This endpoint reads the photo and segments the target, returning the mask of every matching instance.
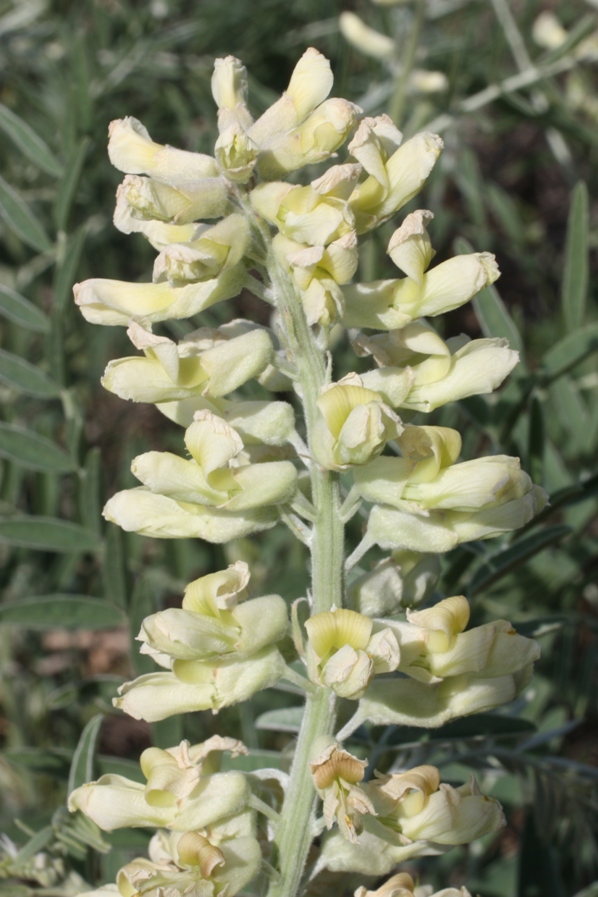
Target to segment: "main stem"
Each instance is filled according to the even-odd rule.
[[[294,757],[280,822],[275,839],[276,861],[281,876],[269,886],[268,897],[293,897],[298,893],[305,864],[315,831],[316,796],[309,767],[312,747],[322,736],[331,736],[335,725],[335,694],[329,689],[319,687],[313,696],[308,696]],[[340,504],[338,474],[321,468],[312,457],[311,468],[312,501],[316,511],[316,518],[313,524],[311,550],[313,612],[319,613],[330,609],[333,605],[342,606],[344,557],[343,545],[344,527],[339,514]],[[300,297],[270,250],[269,267],[287,351],[296,368],[306,420],[308,447],[319,412],[316,404],[322,388],[328,384],[328,374],[322,351],[317,346],[312,332],[306,320]]]

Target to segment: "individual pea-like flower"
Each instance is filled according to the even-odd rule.
[[[145,674],[130,682],[125,683],[118,688],[119,697],[113,699],[113,704],[134,718],[154,722],[178,714],[207,710],[217,713],[221,709],[247,700],[257,692],[275,685],[284,675],[287,669],[284,659],[276,646],[269,645],[244,657],[224,655],[223,659],[209,660],[177,659],[172,660],[172,671]],[[158,655],[160,661],[166,656]]]
[[[216,278],[175,287],[166,282],[154,283],[134,283],[98,278],[89,279],[74,286],[75,301],[87,321],[97,324],[128,326],[131,317],[143,318],[150,322],[188,318],[220,302],[236,296],[246,284],[248,276],[244,266],[240,264],[225,270]]]
[[[144,484],[142,489],[127,490],[116,494],[105,506],[104,515],[125,529],[159,537],[184,537],[195,534],[209,541],[224,541],[272,525],[277,518],[276,505],[288,501],[296,489],[297,470],[291,461],[266,461],[252,464],[239,434],[222,419],[209,411],[199,411],[185,433],[185,444],[192,458],[188,461],[170,452],[149,452],[134,459],[132,469],[136,477]],[[265,508],[265,514],[258,513]]]
[[[463,335],[444,341],[429,325],[417,320],[399,329],[372,335],[359,334],[353,341],[353,347],[359,356],[372,355],[380,368],[362,375],[363,384],[380,392],[392,406],[415,411],[429,412],[444,404],[474,395],[488,394],[497,388],[518,362],[518,353],[509,349],[506,339],[485,339],[471,340]]]
[[[108,153],[111,163],[118,169],[128,174],[143,174],[151,176],[156,182],[170,184],[187,185],[218,177],[218,170],[215,160],[208,155],[190,152],[155,143],[144,126],[132,116],[123,119],[112,121],[109,127]]]
[[[213,226],[199,225],[191,241],[167,246],[158,256],[154,264],[153,277],[154,282],[168,282],[173,288],[188,283],[200,282],[217,278],[223,271],[233,268],[241,262],[248,249],[250,240],[249,225],[245,216],[238,214],[230,214]]]
[[[419,210],[410,214],[392,236],[387,250],[393,261],[407,276],[401,279],[351,285],[344,288],[345,308],[343,319],[345,326],[390,330],[401,328],[420,317],[439,315],[461,306],[500,276],[494,256],[489,253],[475,253],[456,256],[427,271],[434,254],[426,228],[433,214],[425,210]]]
[[[362,828],[361,817],[368,813],[375,813],[371,800],[359,784],[363,779],[367,761],[362,761],[340,747],[334,742],[325,747],[310,764],[310,769],[316,789],[323,801],[323,815],[328,829],[331,829],[335,819],[343,836],[352,842],[356,842]]]
[[[121,827],[162,826],[181,831],[204,827],[243,811],[247,807],[251,793],[245,776],[235,771],[219,773],[221,752],[231,752],[233,757],[247,752],[246,746],[234,739],[214,736],[205,742],[192,746],[185,740],[179,746],[163,750],[154,747],[146,749],[141,755],[140,766],[146,780],[145,785],[119,775],[110,774],[101,776],[99,780],[79,787],[70,794],[68,804],[70,811],[80,810],[105,831],[112,831]]]
[[[153,838],[160,838],[160,845],[150,842],[150,855],[159,855],[160,862],[138,858],[127,864],[119,872],[117,878],[117,892],[125,897],[135,897],[142,894],[146,897],[210,897],[217,894],[235,895],[257,874],[261,860],[261,850],[256,837],[245,837],[223,841],[217,846],[201,832],[190,831],[182,833],[173,833],[166,837],[159,833]]]
[[[369,890],[362,886],[355,891],[354,897],[471,897],[470,892],[464,887],[458,889],[454,888],[448,888],[432,893],[432,886],[416,886],[411,876],[406,873],[398,873],[390,878],[374,891]]]
[[[286,237],[297,242],[311,246],[325,246],[355,231],[354,217],[347,202],[347,198],[359,174],[358,165],[339,165],[330,169],[320,178],[305,187],[277,181],[259,184],[251,193],[251,201],[254,211],[276,227]]]
[[[419,192],[429,175],[443,148],[442,138],[428,132],[420,133],[402,144],[402,135],[387,115],[363,119],[349,147],[349,152],[362,166],[367,175],[364,181],[357,185],[350,197],[349,202],[355,217],[357,233],[364,233],[387,220]]]
[[[339,696],[355,700],[363,695],[375,674],[395,670],[399,662],[399,652],[397,640],[389,628],[382,628],[373,633],[373,621],[368,617],[348,609],[335,609],[312,616],[305,625],[308,634],[307,653],[308,674],[313,682],[333,689]]]
[[[470,615],[469,603],[462,595],[444,599],[434,606],[423,610],[407,611],[407,622],[385,621],[394,633],[400,646],[401,658],[398,670],[425,683],[438,683],[449,677],[464,675],[487,679],[509,675],[520,671],[536,661],[541,654],[537,641],[519,636],[508,621],[502,620],[495,621],[464,631]]]
[[[400,419],[384,401],[379,393],[364,387],[361,378],[356,374],[349,374],[338,382],[327,387],[316,402],[321,414],[314,428],[312,439],[312,449],[317,461],[326,469],[343,470],[366,464],[379,455],[389,441],[397,437],[403,430]]]
[[[466,512],[495,508],[528,495],[532,488],[532,483],[528,475],[521,470],[519,458],[502,455],[489,456],[455,464],[461,449],[461,437],[457,431],[448,428],[407,425],[397,439],[403,457],[381,456],[354,471],[355,489],[365,499],[387,505],[416,514],[426,515],[428,511],[438,509],[450,511]]]
[[[196,396],[220,398],[235,390],[249,379],[259,376],[273,360],[274,350],[270,336],[266,329],[242,320],[234,320],[216,329],[202,328],[189,334],[177,344],[166,337],[154,335],[149,324],[132,319],[127,332],[134,346],[144,352],[144,356],[126,357],[110,361],[102,379],[104,387],[122,398],[138,402],[164,403],[178,401]]]
[[[256,875],[261,862],[261,850],[255,835],[255,825],[251,813],[243,812],[227,820],[203,827],[201,831],[171,832],[160,830],[151,839],[149,845],[149,859],[136,858],[120,869],[117,875],[116,884],[107,886],[91,893],[97,897],[135,897],[142,894],[146,897],[213,897],[217,894],[234,895]]]
[[[292,274],[295,283],[299,289],[307,321],[311,325],[317,324],[328,329],[342,313],[344,306],[344,297],[339,285],[348,283],[356,272],[358,261],[357,240],[354,232],[350,232],[326,246],[306,246],[291,240],[279,234],[274,238],[273,245],[283,267]]]
[[[175,187],[153,179],[136,175],[127,175],[117,190],[117,222],[132,231],[137,228],[128,220],[153,221],[180,227],[191,225],[200,219],[211,219],[220,217],[230,208],[225,183],[219,177]]]
[[[147,617],[143,620],[138,638],[142,643],[141,652],[151,655],[160,664],[169,668],[175,660],[211,660],[232,657],[243,659],[282,639],[288,631],[288,613],[286,603],[279,595],[268,595],[238,604],[239,592],[224,599],[213,586],[219,576],[248,576],[247,566],[239,561],[235,567],[199,579],[187,586],[181,608],[169,608]]]
[[[535,485],[519,497],[476,510],[431,510],[422,515],[385,505],[375,505],[370,512],[366,534],[360,550],[363,554],[370,545],[376,544],[386,550],[400,549],[418,551],[424,544],[430,552],[442,553],[447,552],[461,543],[492,538],[510,532],[527,524],[547,504],[547,493],[540,487]]]
[[[316,868],[334,871],[349,871],[372,875],[384,875],[391,871],[396,864],[408,858],[441,852],[449,846],[467,843],[501,828],[505,822],[501,806],[496,800],[481,794],[473,776],[468,783],[457,788],[441,783],[438,770],[432,766],[420,766],[405,772],[380,776],[363,786],[377,812],[362,816],[363,832],[353,844],[334,831],[325,842]]]
[[[477,673],[448,676],[435,686],[413,679],[402,679],[392,683],[387,680],[373,681],[362,698],[353,717],[337,735],[342,740],[367,721],[374,725],[403,725],[428,728],[436,728],[458,718],[492,710],[513,700],[529,683],[534,665],[530,663],[521,669],[517,663],[515,671],[487,678]]]

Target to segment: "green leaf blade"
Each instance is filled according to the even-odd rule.
[[[587,295],[589,270],[588,253],[588,191],[584,182],[580,181],[574,188],[568,220],[563,281],[561,299],[564,319],[567,331],[571,332],[582,326],[585,316],[585,308]]]
[[[61,594],[29,597],[18,602],[0,605],[0,623],[7,625],[24,626],[33,630],[44,630],[56,628],[69,629],[83,629],[98,630],[119,628],[127,622],[121,610],[103,600],[81,595]]]
[[[34,432],[19,426],[0,422],[0,456],[20,466],[33,470],[57,473],[62,473],[73,471],[76,466],[71,456],[50,440]]]
[[[22,358],[4,350],[0,350],[0,379],[18,391],[39,398],[47,399],[59,397],[60,393],[60,386],[38,368]]]
[[[7,226],[24,242],[32,248],[40,252],[45,252],[51,250],[52,244],[42,226],[26,203],[18,194],[4,179],[0,177],[0,215],[4,220]]]
[[[12,546],[61,553],[84,553],[96,551],[100,543],[93,533],[81,526],[56,518],[22,515],[20,516],[0,518],[0,543]]]
[[[62,167],[47,145],[37,133],[22,119],[4,105],[0,103],[0,128],[23,154],[40,169],[55,177],[62,176]]]
[[[103,714],[97,714],[86,724],[74,753],[69,775],[68,788],[68,795],[77,788],[93,779],[94,763],[99,732],[103,719]]]
[[[50,321],[44,312],[23,296],[6,286],[0,284],[0,314],[14,323],[34,332],[47,333],[50,327]]]

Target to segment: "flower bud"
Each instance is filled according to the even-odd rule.
[[[387,442],[395,438],[403,429],[399,419],[381,399],[380,394],[363,387],[361,379],[355,374],[351,374],[327,388],[318,399],[317,404],[322,416],[315,426],[312,441],[312,448],[318,462],[327,469],[340,470],[367,463],[382,452]]]
[[[351,12],[342,12],[339,18],[339,26],[341,33],[349,43],[366,55],[379,59],[389,59],[395,54],[395,43],[393,39],[367,26],[358,16]]]
[[[350,152],[361,162],[369,173],[369,177],[355,189],[350,199],[350,204],[355,216],[358,233],[363,233],[385,221],[417,194],[427,179],[443,148],[443,141],[436,135],[426,132],[415,136],[400,146],[385,160],[386,152],[379,151],[376,157],[369,148],[375,143],[377,121],[369,119],[362,123],[363,133],[358,132],[355,141],[349,147]],[[376,165],[372,163],[377,157]],[[362,150],[365,145],[367,152]]]
[[[251,139],[261,147],[268,143],[273,137],[291,130],[301,123],[329,94],[333,83],[333,77],[329,62],[323,55],[313,48],[308,48],[295,67],[287,89],[281,98],[276,102],[250,127],[248,132]]]
[[[340,147],[355,124],[356,116],[361,110],[354,104],[346,100],[335,98],[325,101],[302,122],[298,127],[271,140],[263,147],[258,159],[258,169],[262,177],[268,179],[283,177],[288,173],[310,164],[315,164],[326,159]]]
[[[219,110],[226,110],[232,112],[245,109],[248,95],[247,70],[240,60],[230,55],[225,58],[217,58],[214,63],[214,70],[211,81],[212,94]],[[248,121],[247,126],[252,122]]]
[[[118,169],[129,174],[148,174],[156,181],[181,185],[218,176],[218,170],[214,159],[204,154],[189,152],[158,144],[153,142],[144,126],[135,118],[127,117],[110,122],[108,152],[112,164]]]
[[[257,161],[259,149],[256,143],[248,136],[243,128],[235,121],[222,131],[215,145],[215,155],[220,170],[227,179],[236,183],[245,184],[251,178]]]

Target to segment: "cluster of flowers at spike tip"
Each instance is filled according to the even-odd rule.
[[[145,618],[138,638],[142,643],[141,650],[168,671],[146,674],[121,686],[113,704],[135,718],[153,722],[180,713],[211,709],[215,713],[222,707],[246,700],[257,691],[274,685],[286,672],[286,664],[276,645],[287,636],[289,627],[287,607],[283,599],[276,594],[245,600],[249,575],[247,565],[239,561],[226,570],[204,576],[187,586],[181,608],[170,608]]]
[[[371,875],[385,875],[399,862],[412,857],[441,852],[449,846],[466,843],[504,826],[504,817],[499,802],[481,794],[474,779],[459,788],[440,783],[439,770],[432,766],[420,766],[406,772],[379,775],[369,782],[363,782],[365,763],[331,742],[310,765],[315,786],[324,804],[324,818],[329,830],[337,821],[338,829],[326,838],[316,868],[334,871],[357,871]]]
[[[238,772],[217,773],[221,751],[231,751],[233,756],[248,752],[240,742],[215,736],[203,744],[192,746],[187,742],[165,751],[154,748],[147,749],[141,756],[141,768],[147,779],[146,786],[115,775],[102,776],[98,781],[76,789],[69,798],[70,811],[80,810],[108,832],[123,826],[167,826],[168,831],[159,830],[150,841],[149,859],[138,858],[126,864],[118,873],[116,882],[89,893],[89,897],[134,897],[140,893],[149,897],[196,895],[200,897],[214,897],[218,894],[234,895],[254,877],[261,863],[261,850],[256,834],[256,813],[250,808],[251,794],[246,778]]]
[[[305,624],[308,635],[306,658],[309,677],[317,685],[331,688],[342,697],[360,701],[356,714],[339,734],[343,739],[367,719],[374,723],[436,727],[458,717],[491,709],[512,700],[529,680],[534,662],[540,657],[539,643],[517,634],[508,621],[499,620],[464,631],[469,619],[469,604],[463,596],[453,596],[425,610],[407,611],[407,620],[374,619],[352,610],[338,609],[314,615]],[[408,679],[373,681],[375,674],[403,673]]]

